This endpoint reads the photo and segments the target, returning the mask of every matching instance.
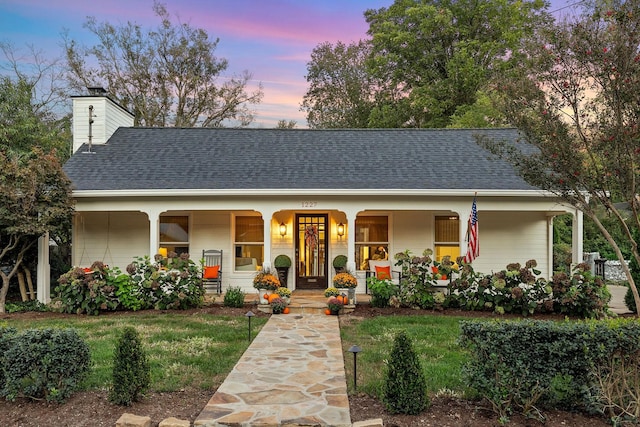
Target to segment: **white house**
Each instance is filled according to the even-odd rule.
[[[503,269],[507,263],[536,259],[543,276],[552,274],[552,226],[554,216],[568,212],[574,215],[573,262],[580,262],[582,250],[582,214],[553,196],[525,183],[507,163],[497,159],[475,143],[478,135],[519,143],[516,129],[341,129],[337,130],[194,128],[152,128],[132,127],[132,116],[105,95],[74,96],[74,153],[63,169],[72,181],[76,210],[73,229],[73,265],[86,266],[97,260],[124,269],[136,256],[153,255],[162,250],[190,253],[198,261],[204,249],[223,249],[223,287],[240,286],[249,292],[256,269],[271,265],[277,255],[286,254],[294,261],[288,277],[289,289],[326,289],[334,273],[330,263],[337,254],[347,255],[350,269],[358,271],[360,293],[364,291],[368,258],[389,256],[407,249],[419,256],[426,247],[434,249],[437,259],[446,254],[457,256],[466,253],[465,235],[473,198],[477,192],[480,256],[472,263],[477,271],[488,273]]]

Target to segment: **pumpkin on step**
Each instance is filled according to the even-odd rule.
[[[325,314],[327,315],[331,315],[331,311],[327,308],[326,310],[325,308]]]
[[[284,308],[282,313],[285,314],[289,314],[290,312],[290,311],[289,307],[286,307]]]
[[[336,299],[342,303],[344,305],[348,305],[348,301],[349,301],[347,296],[343,294],[336,297]]]
[[[277,293],[273,293],[268,295],[268,301],[269,303],[273,302],[276,298],[280,298],[280,297]]]

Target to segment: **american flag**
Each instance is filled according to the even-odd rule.
[[[467,252],[464,259],[465,263],[470,263],[479,256],[478,222],[477,215],[476,197],[474,196],[472,207],[468,223],[467,240]]]

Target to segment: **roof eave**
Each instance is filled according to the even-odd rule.
[[[171,189],[158,189],[148,190],[75,190],[72,194],[74,198],[111,198],[134,197],[201,197],[224,196],[307,196],[311,195],[318,196],[445,196],[463,197],[472,196],[476,193],[484,197],[530,197],[555,196],[550,192],[536,189],[526,190],[472,189],[353,189]]]

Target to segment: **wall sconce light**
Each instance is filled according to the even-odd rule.
[[[281,222],[280,226],[279,227],[279,231],[281,236],[284,237],[286,235],[287,229],[286,224],[285,226],[284,222]]]
[[[158,255],[159,253],[163,258],[167,258],[168,253],[168,249],[165,247],[160,247],[158,251]]]
[[[343,223],[339,223],[337,226],[337,234],[339,237],[343,237],[345,233],[345,226]]]

